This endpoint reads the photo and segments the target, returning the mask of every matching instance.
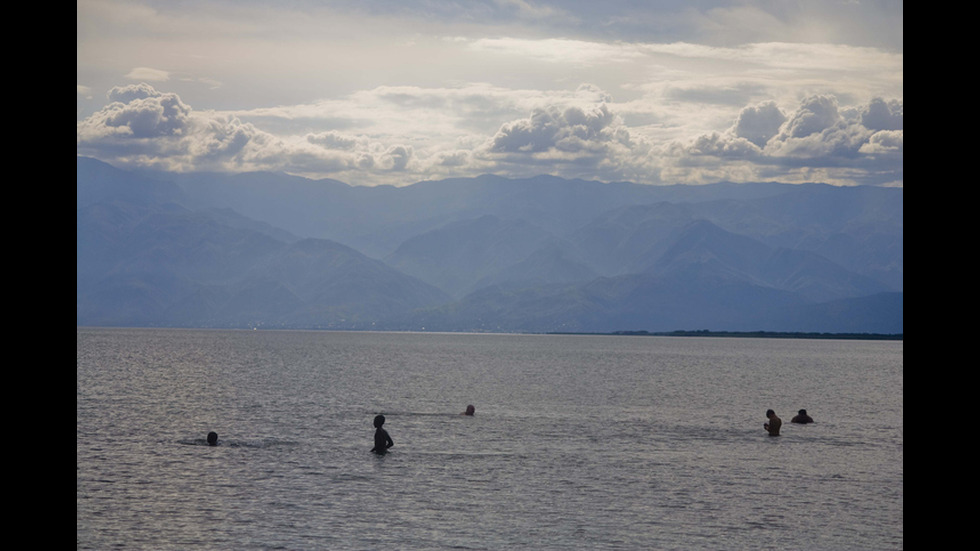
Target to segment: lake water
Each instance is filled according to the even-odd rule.
[[[689,550],[834,550],[903,548],[903,342],[610,336],[230,331],[77,328],[77,549],[500,550]],[[395,447],[385,457],[371,454],[376,413],[383,413]],[[768,407],[784,420],[781,437],[769,437],[762,427]],[[788,421],[799,408],[806,408],[816,423],[799,426]],[[220,434],[218,446],[206,446],[205,435],[212,430]],[[475,416],[459,416],[468,403],[476,406]]]

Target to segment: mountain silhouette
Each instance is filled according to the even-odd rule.
[[[494,176],[421,182],[401,187],[355,187],[333,180],[313,180],[281,174],[176,174],[118,170],[97,160],[78,157],[76,187],[76,324],[83,325],[304,328],[371,330],[530,331],[735,330],[902,333],[903,325],[903,191],[899,188],[843,188],[820,184],[717,184],[701,186],[651,186],[542,177],[514,180]]]

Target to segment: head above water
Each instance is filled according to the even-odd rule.
[[[212,446],[216,445],[218,438],[218,437],[217,433],[212,431],[208,433],[207,438],[207,443]]]
[[[770,409],[769,408],[766,412],[766,416],[769,417],[770,417],[776,414],[775,413],[774,410]]]
[[[802,416],[806,416],[807,415],[807,411],[804,409],[800,409],[798,412],[798,414]]]
[[[472,405],[468,405],[466,408],[465,414],[468,415],[474,415],[475,411],[475,407]]]
[[[376,428],[379,428],[385,423],[385,419],[384,415],[383,415],[378,414],[374,419],[373,423]]]

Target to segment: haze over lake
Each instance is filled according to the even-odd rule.
[[[274,174],[163,174],[120,170],[93,159],[77,159],[77,325],[445,331],[542,332],[672,331],[677,330],[903,333],[904,189],[767,183],[659,186],[563,179],[545,176],[515,181],[493,176],[419,183],[399,188],[367,188]]]

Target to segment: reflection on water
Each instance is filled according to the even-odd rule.
[[[77,548],[82,549],[128,548],[231,549],[502,549],[897,549],[903,547],[903,461],[902,342],[884,342],[634,337],[77,329]],[[374,414],[383,413],[395,444],[388,456],[371,455]],[[770,439],[761,427],[770,406],[784,419],[782,436]],[[804,407],[817,422],[796,426],[787,420]],[[218,446],[208,446],[204,435],[213,430],[220,434]],[[468,403],[477,405],[475,416],[458,415]]]

